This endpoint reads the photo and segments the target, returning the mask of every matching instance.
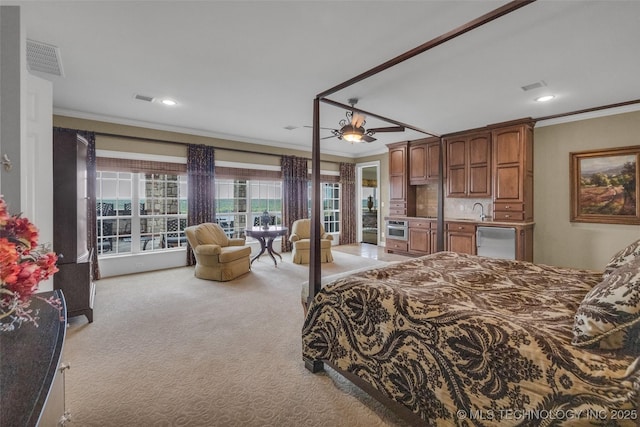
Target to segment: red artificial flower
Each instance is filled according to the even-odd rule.
[[[24,322],[31,322],[37,325],[37,318],[29,310],[30,299],[37,290],[40,282],[50,277],[58,271],[56,264],[58,257],[54,252],[42,253],[37,249],[38,229],[29,220],[18,215],[12,216],[8,214],[6,203],[0,195],[0,319],[6,318],[11,319],[9,323],[0,323],[0,330],[10,330]]]
[[[40,269],[36,264],[29,262],[19,264],[20,268],[16,282],[7,287],[14,292],[22,302],[26,300],[36,291],[41,278]]]
[[[9,285],[15,283],[20,269],[18,265],[19,255],[14,244],[10,242],[7,238],[0,238],[0,281],[5,284]]]
[[[43,272],[43,280],[47,279],[57,272],[59,271],[56,264],[58,259],[58,255],[53,252],[49,252],[42,255],[37,259],[37,263]]]
[[[12,217],[5,223],[5,233],[6,233],[20,241],[25,247],[17,249],[25,254],[37,246],[38,230],[28,219],[19,217]]]
[[[10,217],[6,204],[6,203],[0,194],[0,226],[4,226],[9,219]]]

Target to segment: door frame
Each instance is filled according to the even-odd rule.
[[[364,168],[376,167],[376,180],[377,184],[376,188],[376,192],[378,199],[377,219],[378,229],[376,243],[379,247],[380,243],[381,230],[380,215],[381,211],[380,194],[380,174],[381,162],[377,160],[373,161],[360,163],[356,163],[356,181],[357,189],[356,194],[357,236],[356,236],[358,243],[362,243],[363,220],[362,222],[363,214],[363,207],[361,202],[363,198],[363,185],[362,187],[363,171]]]

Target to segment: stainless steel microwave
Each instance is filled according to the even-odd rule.
[[[391,239],[404,240],[408,240],[408,222],[401,220],[386,220],[386,237]]]

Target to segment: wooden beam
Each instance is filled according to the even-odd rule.
[[[320,99],[324,103],[356,112],[359,112],[369,117],[374,117],[384,121],[416,131],[422,133],[436,137],[441,136],[429,131],[418,128],[412,125],[397,121],[397,120],[385,117],[380,115],[345,104],[325,98]]]
[[[567,116],[587,113],[602,110],[620,107],[636,104],[640,104],[640,99],[605,105],[603,106],[595,107],[564,113],[557,114],[545,116],[533,119],[536,122],[558,118],[566,117]]]

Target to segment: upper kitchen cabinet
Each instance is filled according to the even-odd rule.
[[[415,188],[409,185],[409,142],[398,142],[400,143],[388,144],[389,154],[389,184],[390,200],[389,215],[415,216]]]
[[[412,141],[409,146],[409,160],[410,164],[409,173],[409,177],[410,185],[422,185],[438,179],[439,173],[440,139],[434,137]]]
[[[447,197],[466,197],[481,198],[491,196],[491,132],[480,132],[482,133],[462,134],[445,138],[446,157]]]
[[[492,129],[493,152],[494,195],[493,204],[494,209],[493,216],[494,220],[515,221],[533,221],[533,122],[525,122],[520,124]]]

